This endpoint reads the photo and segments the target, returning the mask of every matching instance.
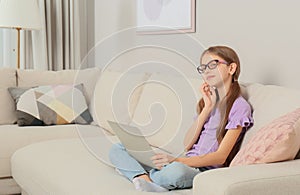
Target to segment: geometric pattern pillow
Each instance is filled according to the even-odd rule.
[[[68,85],[54,85],[42,86],[31,88],[8,88],[8,89],[16,104],[17,122],[19,126],[47,125],[57,125],[78,123],[79,124],[87,124],[92,122],[92,118],[89,112],[85,97],[83,94],[83,84],[75,85],[70,84]]]
[[[293,160],[296,156],[300,148],[300,108],[299,108],[291,112],[274,120],[257,131],[255,135],[251,138],[247,144],[243,147],[240,150],[231,162],[230,166],[244,165],[253,164],[264,163],[268,163],[289,160]]]

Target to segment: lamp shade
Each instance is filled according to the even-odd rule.
[[[42,28],[40,14],[37,2],[36,0],[0,0],[0,27],[5,28],[18,28],[32,30],[37,30]]]

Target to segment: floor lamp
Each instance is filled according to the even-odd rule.
[[[5,28],[16,29],[17,31],[17,68],[20,69],[20,30],[38,30],[42,28],[40,14],[37,2],[37,0],[0,0],[0,28]]]

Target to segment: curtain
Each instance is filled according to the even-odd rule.
[[[10,53],[10,42],[9,44],[10,36],[10,30],[8,29],[4,29],[0,28],[0,67],[10,66],[10,57],[8,56],[12,55]]]
[[[85,45],[87,41],[87,30],[86,1],[78,0],[38,0],[43,29],[39,31],[23,31],[21,37],[22,42],[21,42],[23,54],[21,56],[21,66],[25,69],[61,70],[66,69],[79,69],[80,67],[81,60],[87,52],[81,48],[86,48]]]
[[[16,36],[15,30],[14,29],[10,29],[0,28],[0,68],[3,67],[9,67],[16,68],[16,53],[14,49],[15,40],[14,39]]]

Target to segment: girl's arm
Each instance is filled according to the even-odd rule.
[[[190,150],[194,144],[195,144],[199,137],[204,124],[210,113],[210,110],[206,109],[203,109],[201,113],[199,114],[197,118],[193,123],[192,125],[187,132],[184,139],[184,146],[186,151]]]
[[[242,130],[242,126],[238,126],[238,128],[228,130],[220,144],[220,145],[217,151],[215,152],[200,156],[178,158],[176,158],[175,161],[180,162],[189,166],[194,167],[200,167],[216,165],[224,164],[227,158],[234,146]]]
[[[188,131],[187,132],[185,136],[184,142],[184,146],[186,151],[192,148],[192,147],[198,139],[204,124],[208,117],[210,113],[215,106],[217,98],[216,94],[215,89],[211,88],[205,81],[200,88],[200,91],[203,97],[204,103],[205,101],[205,105],[203,109]]]

